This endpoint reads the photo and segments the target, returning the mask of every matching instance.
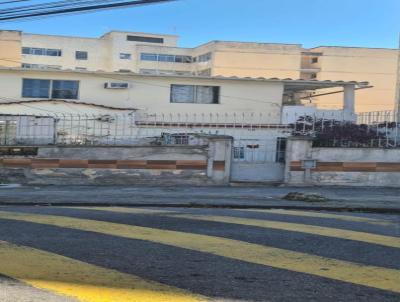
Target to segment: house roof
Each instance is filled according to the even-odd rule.
[[[251,77],[223,76],[209,76],[187,75],[163,75],[159,74],[155,75],[149,74],[142,74],[131,72],[115,72],[97,71],[79,70],[65,69],[61,70],[49,69],[26,69],[18,67],[0,67],[0,71],[19,71],[29,73],[33,72],[54,73],[67,73],[91,75],[96,75],[103,76],[106,80],[108,75],[112,79],[117,80],[111,77],[120,76],[122,81],[124,77],[161,78],[174,78],[206,80],[240,81],[244,82],[248,81],[257,82],[278,82],[283,83],[286,91],[292,91],[313,90],[338,87],[342,87],[348,85],[353,85],[362,88],[370,88],[368,81],[352,81],[330,80],[322,80],[322,81],[313,79],[311,80],[284,78],[271,78],[259,77],[255,78]]]

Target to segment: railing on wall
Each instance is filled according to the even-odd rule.
[[[316,138],[316,144],[321,146],[348,147],[400,147],[399,130],[395,112],[365,113],[359,114],[355,120],[349,120],[307,115],[300,115],[295,117],[294,122],[287,124],[279,123],[280,117],[275,114],[250,113],[232,113],[220,114],[216,113],[150,114],[114,114],[98,115],[76,114],[52,114],[30,116],[0,115],[0,145],[50,145],[54,144],[63,145],[131,145],[143,143],[160,143],[156,140],[164,133],[181,137],[181,144],[187,143],[187,135],[196,133],[218,135],[228,135],[234,137],[236,160],[262,161],[281,160],[278,138],[283,138],[293,135],[311,136]]]

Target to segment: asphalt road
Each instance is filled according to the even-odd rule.
[[[400,301],[400,215],[368,214],[275,210],[197,209],[189,208],[121,208],[115,207],[87,208],[0,206],[0,302],[59,302],[82,301],[89,302],[236,301]]]

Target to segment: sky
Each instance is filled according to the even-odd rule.
[[[324,45],[390,48],[398,48],[400,27],[400,0],[232,0],[179,0],[174,2],[132,8],[128,8],[69,16],[60,16],[35,20],[0,23],[0,29],[9,29],[20,30],[31,33],[97,37],[110,30],[134,31],[141,32],[175,34],[180,36],[179,47],[192,47],[213,40],[289,43],[300,44],[308,48]]]

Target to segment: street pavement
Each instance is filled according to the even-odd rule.
[[[325,209],[350,210],[375,212],[400,213],[400,188],[348,187],[284,187],[239,185],[220,187],[192,187],[188,186],[166,187],[143,186],[139,187],[111,186],[37,186],[0,185],[0,205],[103,205],[156,206],[192,206],[225,207],[292,208]],[[325,202],[307,202],[286,200],[282,197],[291,192],[299,192],[309,194],[317,194],[329,200]]]
[[[154,207],[76,207],[17,206],[0,206],[0,302],[95,302],[238,301],[400,301],[400,216],[392,214],[377,214],[269,209],[229,209]]]

